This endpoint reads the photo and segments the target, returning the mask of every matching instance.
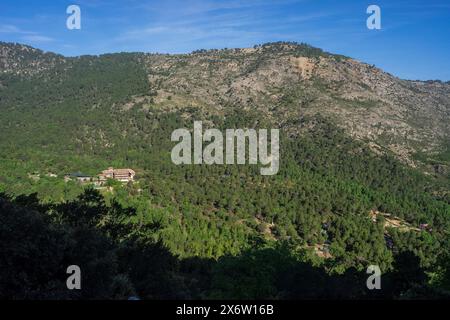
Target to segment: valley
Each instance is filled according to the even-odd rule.
[[[47,297],[62,279],[58,267],[75,259],[85,266],[88,279],[102,278],[79,297],[63,291],[56,294],[69,298],[124,297],[136,294],[145,299],[227,299],[287,299],[327,297],[370,298],[380,297],[365,288],[366,269],[370,265],[380,266],[388,284],[382,298],[419,297],[423,295],[448,296],[449,289],[450,176],[448,143],[450,138],[450,83],[401,80],[375,67],[304,44],[277,42],[242,49],[200,50],[187,54],[118,53],[95,56],[65,57],[20,44],[0,43],[0,223],[4,260],[11,264],[19,260],[27,279],[14,275],[0,280],[3,295]],[[170,139],[174,130],[191,127],[195,121],[224,133],[228,129],[279,129],[279,166],[275,175],[261,175],[260,167],[248,163],[219,165],[174,163],[170,155],[177,142]],[[105,190],[95,190],[91,184],[63,178],[70,172],[93,178],[107,168],[133,168],[123,182],[105,175]],[[40,265],[47,270],[43,278],[29,270],[26,265]],[[19,251],[13,243],[24,243]]]

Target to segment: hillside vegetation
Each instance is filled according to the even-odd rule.
[[[145,298],[357,298],[442,297],[449,294],[450,169],[450,83],[403,81],[374,67],[303,44],[273,43],[247,49],[201,50],[185,55],[126,53],[68,58],[17,44],[0,43],[0,227],[0,298],[125,298],[133,293]],[[216,128],[280,128],[281,164],[277,176],[261,176],[256,165],[174,165],[169,157],[174,143],[169,140],[174,129],[192,128],[194,120]],[[126,185],[109,181],[109,188],[101,191],[63,179],[64,174],[79,171],[93,176],[110,166],[133,168],[137,173],[137,181]],[[65,267],[75,261],[86,272],[90,287],[77,295],[65,291]],[[370,265],[379,265],[388,284],[381,293],[366,291],[366,268]],[[384,215],[409,228],[386,227]],[[370,212],[383,212],[373,221]]]

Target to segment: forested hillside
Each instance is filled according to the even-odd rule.
[[[156,55],[129,53],[67,58],[20,45],[0,43],[0,132],[0,298],[121,298],[136,295],[146,299],[161,298],[396,298],[441,297],[449,295],[450,277],[448,233],[450,229],[450,195],[449,146],[450,84],[406,82],[346,57],[333,55],[308,46],[288,43],[269,44],[249,49],[203,50],[187,55]],[[261,176],[256,165],[174,165],[169,157],[174,143],[169,140],[174,129],[192,128],[194,120],[216,128],[280,128],[280,170],[276,176]],[[138,173],[135,183],[123,184],[108,180],[108,189],[94,190],[92,185],[63,180],[66,173],[77,172],[94,175],[111,166],[132,168]],[[85,272],[87,289],[77,294],[65,290],[65,267],[77,263]],[[371,292],[366,289],[366,267],[377,264],[383,272],[383,291]]]

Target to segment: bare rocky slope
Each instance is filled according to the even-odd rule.
[[[376,150],[389,149],[405,162],[413,166],[417,164],[415,154],[422,152],[431,157],[446,151],[450,140],[450,84],[437,81],[426,82],[402,80],[375,67],[346,57],[328,54],[308,46],[286,43],[276,43],[244,49],[201,51],[186,55],[144,55],[142,59],[147,68],[151,87],[156,88],[157,94],[152,102],[164,109],[189,106],[204,108],[206,112],[220,113],[227,105],[235,105],[245,109],[254,108],[277,120],[280,124],[305,115],[320,114],[332,117],[355,138],[366,140]],[[442,160],[439,169],[449,164]]]

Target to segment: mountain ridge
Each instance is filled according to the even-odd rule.
[[[202,113],[219,116],[227,106],[257,111],[280,124],[287,123],[291,119],[318,114],[330,117],[349,134],[357,139],[364,140],[376,151],[386,148],[404,162],[412,166],[421,166],[427,173],[448,172],[448,161],[435,161],[447,153],[450,133],[450,84],[437,81],[423,81],[403,80],[372,66],[341,55],[334,55],[308,45],[289,42],[274,42],[243,49],[198,50],[185,54],[119,53],[91,56],[67,57],[18,44],[0,43],[0,67],[3,75],[48,78],[71,77],[71,69],[81,65],[86,68],[95,64],[100,72],[109,63],[125,63],[129,59],[137,69],[142,68],[147,78],[148,88],[119,104],[115,103],[113,107],[125,111],[138,106],[143,111],[155,108],[164,111],[172,111],[190,107],[196,108]],[[4,86],[5,81],[0,79],[0,85]],[[424,159],[424,153],[432,156]]]
[[[67,56],[63,54],[51,51],[46,51],[33,46],[29,44],[25,44],[18,42],[10,42],[0,41],[0,47],[7,48],[15,47],[17,49],[31,51],[44,55],[48,55],[55,56],[69,60],[72,59],[79,59],[85,57],[99,57],[107,55],[124,54],[149,55],[160,56],[184,56],[204,54],[214,53],[222,51],[251,51],[257,48],[271,45],[306,46],[313,49],[322,51],[323,53],[331,56],[335,56],[353,60],[362,64],[371,65],[370,63],[343,55],[324,51],[316,47],[311,46],[305,43],[300,43],[287,41],[269,42],[255,45],[251,47],[221,48],[223,49],[198,49],[185,53],[165,53],[138,51],[130,51],[106,52],[98,54],[84,54],[72,56]],[[423,80],[417,79],[404,79],[391,74],[390,72],[382,71],[393,76],[400,80],[423,83],[437,83],[450,84],[450,80],[446,81],[439,79],[427,79]],[[5,55],[3,51],[1,55]]]

